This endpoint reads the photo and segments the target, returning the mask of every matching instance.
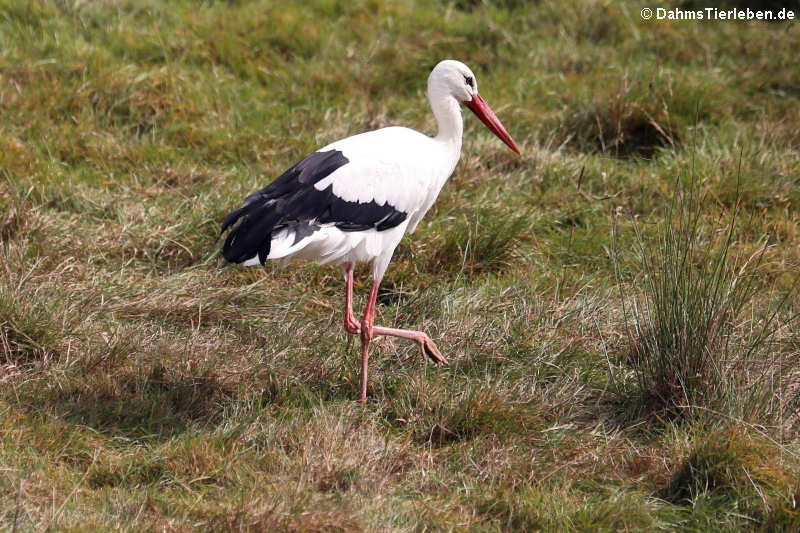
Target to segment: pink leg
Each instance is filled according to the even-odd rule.
[[[346,299],[345,308],[344,327],[347,332],[351,334],[360,334],[360,326],[353,313],[352,307],[353,289],[353,275],[354,267],[353,263],[346,263],[344,266],[344,271],[346,279]]]
[[[421,331],[407,330],[374,326],[374,316],[380,280],[373,280],[370,291],[365,313],[360,326],[360,334],[362,342],[362,373],[360,402],[366,402],[368,359],[369,344],[375,335],[383,335],[392,336],[414,340],[418,343],[423,355],[429,358],[436,364],[447,364],[447,360],[440,352],[428,335]]]
[[[374,315],[379,283],[378,281],[373,280],[360,329],[360,333],[362,344],[361,387],[360,402],[366,402],[368,361],[368,356],[369,346],[374,334]]]

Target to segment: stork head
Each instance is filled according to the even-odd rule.
[[[520,155],[520,149],[490,107],[478,92],[477,80],[471,69],[461,62],[454,60],[443,60],[436,65],[429,76],[428,83],[429,93],[434,92],[451,96],[468,107],[491,131],[516,153]]]

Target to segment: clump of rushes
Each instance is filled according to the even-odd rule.
[[[773,342],[789,292],[776,305],[755,296],[765,294],[757,281],[757,273],[768,247],[765,239],[752,254],[733,255],[738,202],[724,228],[717,228],[703,219],[695,182],[691,179],[685,187],[680,182],[652,241],[645,235],[640,224],[633,220],[637,257],[634,263],[642,274],[633,278],[633,294],[621,294],[628,340],[627,359],[634,377],[634,415],[653,414],[684,417],[702,412],[720,413],[750,422],[767,423],[782,414],[788,404],[775,391],[783,385],[787,362]],[[617,254],[618,244],[614,229],[615,268],[620,290],[624,292],[623,274]],[[742,327],[743,311],[751,308],[755,313],[747,327]]]

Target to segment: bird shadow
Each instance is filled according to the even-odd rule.
[[[384,306],[403,306],[411,297],[408,292],[403,290],[402,285],[397,285],[390,280],[384,283],[379,289],[377,299],[377,304]]]
[[[118,438],[147,441],[163,441],[183,432],[192,425],[218,422],[224,414],[225,406],[235,399],[236,387],[211,373],[199,376],[171,376],[162,365],[156,365],[143,375],[122,373],[117,375],[93,375],[83,383],[73,382],[70,386],[54,388],[44,395],[39,394],[28,403],[38,410],[44,409],[68,423],[88,427],[100,433]],[[269,401],[270,394],[265,394],[265,401]]]

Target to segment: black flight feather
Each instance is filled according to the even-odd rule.
[[[248,196],[241,207],[233,211],[223,220],[221,233],[233,226],[224,243],[222,253],[226,260],[239,264],[257,255],[262,265],[269,254],[273,233],[285,228],[293,228],[297,239],[311,234],[322,225],[331,224],[343,231],[361,231],[373,228],[382,231],[398,226],[407,218],[407,213],[398,210],[388,204],[380,205],[374,201],[363,203],[346,201],[334,195],[332,184],[321,191],[314,188],[315,184],[349,162],[340,150],[332,150],[324,152],[315,152],[293,166],[265,188]]]

